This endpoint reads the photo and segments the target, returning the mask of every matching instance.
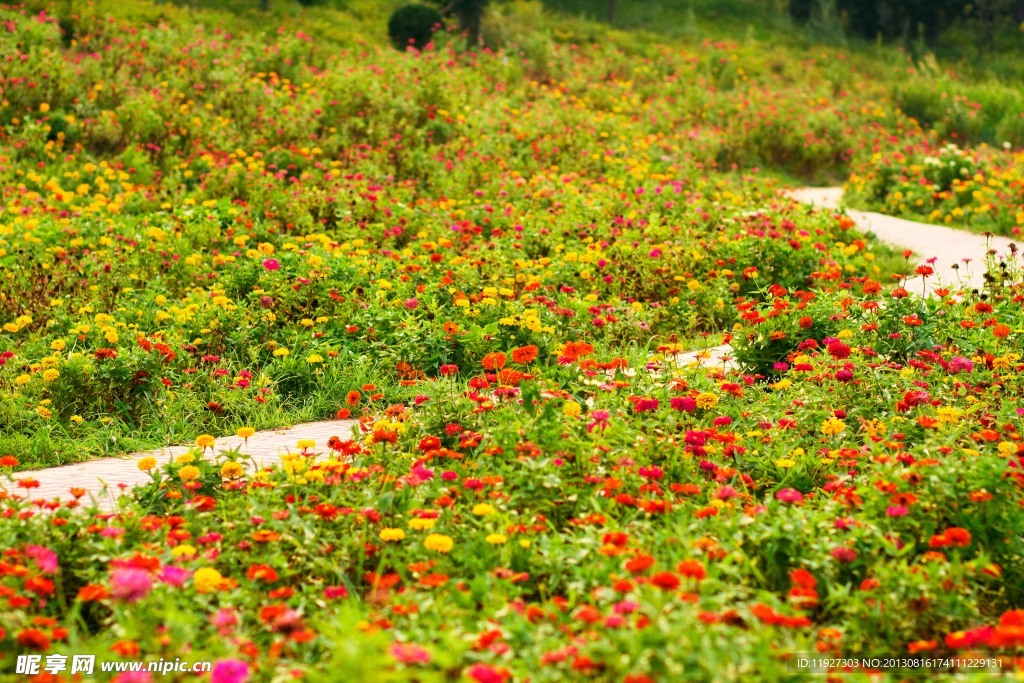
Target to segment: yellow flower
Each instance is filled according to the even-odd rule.
[[[45,381],[52,381],[58,378],[61,374],[55,369],[51,368],[46,370],[42,373],[42,376]]]
[[[254,428],[248,427],[241,427],[236,432],[236,436],[240,438],[246,439],[253,436],[255,432]]]
[[[244,469],[242,465],[236,461],[227,461],[222,465],[221,472],[222,479],[236,479],[242,476],[244,472]]]
[[[216,569],[208,567],[204,567],[197,570],[193,576],[193,582],[196,588],[199,593],[208,593],[221,589],[224,583],[224,577]]]
[[[573,400],[569,400],[564,403],[562,411],[565,416],[570,417],[578,417],[582,411],[580,404]]]
[[[312,354],[306,358],[309,364],[317,364],[321,363],[325,360],[321,355],[317,354]]]
[[[785,459],[780,459],[775,462],[776,466],[782,469],[786,469],[794,467],[796,464],[795,460],[783,458]]]
[[[717,406],[719,398],[715,394],[708,392],[699,393],[695,400],[697,407],[701,409],[709,409]]]
[[[179,470],[178,474],[181,479],[185,481],[189,481],[197,479],[200,475],[200,471],[196,466],[190,465],[186,465]]]
[[[44,419],[48,419],[52,417],[52,413],[49,409],[41,405],[37,407],[36,411],[39,416]]]
[[[497,545],[501,545],[506,543],[508,539],[505,535],[497,533],[493,533],[486,536],[485,541],[490,544]]]
[[[316,443],[315,440],[309,439],[302,439],[298,441],[297,446],[300,449],[312,449],[316,447]]]
[[[197,553],[197,549],[195,547],[188,544],[183,544],[173,547],[170,554],[174,557],[189,556],[189,557],[193,556]]]
[[[472,514],[479,516],[486,516],[494,513],[495,509],[493,505],[486,503],[479,503],[472,508]]]
[[[156,466],[157,462],[155,458],[150,456],[141,458],[138,462],[138,466],[139,470],[144,471],[150,471]]]
[[[1001,456],[1005,457],[1009,457],[1017,453],[1017,447],[1015,443],[1007,441],[1003,441],[998,444],[998,451]]]
[[[379,535],[381,540],[387,542],[403,540],[406,536],[405,531],[399,528],[382,528]]]
[[[448,536],[441,534],[429,534],[424,540],[424,546],[428,549],[443,553],[447,553],[454,547],[454,541]]]
[[[64,340],[58,339],[51,343],[51,349],[58,352],[63,350],[66,348],[66,344]]]
[[[196,438],[196,445],[205,450],[207,448],[213,448],[215,443],[215,439],[212,435],[206,434],[202,434]]]
[[[408,526],[409,528],[415,530],[425,530],[433,528],[436,524],[436,520],[427,518],[417,518],[410,519]]]
[[[821,432],[827,436],[834,436],[842,433],[846,427],[845,423],[841,420],[833,417],[824,420],[821,426]]]
[[[29,374],[21,374],[15,379],[15,383],[19,386],[23,386],[29,382],[31,378]]]
[[[278,348],[272,353],[276,357],[284,357],[289,355],[290,351],[285,348]]]

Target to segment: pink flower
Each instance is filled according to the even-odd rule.
[[[793,504],[802,502],[804,499],[803,493],[791,488],[786,488],[776,491],[775,498],[780,501]]]
[[[24,548],[24,553],[33,559],[38,567],[43,573],[52,574],[57,572],[58,568],[58,557],[55,552],[45,547],[36,545],[31,545]]]
[[[608,421],[610,417],[610,413],[605,410],[596,410],[589,413],[593,421],[590,423],[587,428],[588,433],[598,427],[603,430],[608,427]]]
[[[417,645],[408,643],[396,643],[391,646],[390,651],[391,656],[398,661],[406,665],[419,664],[427,664],[433,659],[427,650]]]
[[[477,663],[470,667],[466,672],[469,677],[478,683],[502,683],[509,678],[508,674],[503,671],[488,665]]]
[[[418,299],[414,298],[409,298],[404,301],[404,305],[406,309],[411,310],[415,310],[419,305]]]
[[[154,681],[152,674],[147,671],[139,671],[137,672],[127,672],[119,674],[112,680],[112,683],[151,683]]]
[[[221,608],[210,617],[210,623],[218,629],[222,634],[229,633],[238,623],[238,619],[237,615],[233,610],[226,608]]]
[[[277,271],[280,267],[280,263],[275,259],[265,259],[263,263],[264,268],[270,271]]]
[[[151,590],[154,584],[152,575],[145,570],[134,568],[121,568],[115,570],[111,575],[111,594],[114,599],[129,602],[135,602],[146,596]]]
[[[158,575],[159,580],[166,584],[174,586],[182,586],[191,574],[187,569],[174,565],[170,565],[163,568]]]
[[[887,516],[892,517],[901,517],[905,516],[909,514],[908,508],[902,505],[894,505],[888,507],[886,511]]]
[[[734,488],[730,486],[721,486],[715,494],[715,498],[722,500],[727,500],[740,496],[739,492]]]
[[[210,683],[245,683],[249,678],[249,669],[246,663],[237,659],[228,659],[219,661],[214,664],[211,672]]]

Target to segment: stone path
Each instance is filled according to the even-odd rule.
[[[935,274],[919,285],[922,291],[932,292],[937,286],[967,284],[979,288],[983,282],[985,256],[989,248],[1002,252],[1008,250],[1011,240],[1001,237],[990,238],[960,230],[910,221],[870,212],[846,210],[862,231],[874,233],[881,241],[916,252],[910,263],[915,267],[931,259]],[[69,499],[71,487],[83,489],[106,509],[111,509],[122,492],[149,480],[148,474],[138,469],[138,459],[153,455],[162,464],[188,451],[187,445],[134,454],[121,458],[104,458],[83,463],[14,474],[15,483],[0,481],[0,487],[32,500]],[[235,436],[216,439],[217,451],[240,447],[260,467],[278,462],[285,453],[298,451],[297,444],[300,439],[314,440],[318,449],[325,449],[329,437],[350,438],[358,422],[348,420],[307,423],[288,428],[258,432],[246,442]],[[726,370],[736,365],[730,357],[731,347],[725,345],[678,355],[675,361],[681,365],[719,366]],[[803,188],[789,192],[794,199],[826,209],[837,209],[841,206],[842,188]],[[29,480],[38,481],[38,487],[26,488],[16,482]],[[912,281],[907,287],[918,292]]]
[[[110,457],[65,466],[14,473],[14,484],[0,480],[0,488],[7,488],[10,493],[23,496],[31,500],[69,500],[71,487],[85,489],[85,501],[91,496],[105,509],[112,509],[121,493],[150,480],[149,473],[139,470],[138,461],[144,457],[153,456],[160,466],[189,451],[190,446],[174,446],[141,453],[134,453],[122,458]],[[216,438],[215,452],[238,448],[259,468],[279,462],[284,454],[299,451],[297,444],[300,439],[315,441],[317,450],[327,450],[327,440],[334,435],[344,439],[352,438],[353,429],[358,423],[354,420],[307,422],[293,427],[258,432],[246,440],[235,436]],[[27,483],[33,480],[38,483],[38,487],[26,488],[19,481]]]
[[[985,260],[988,250],[993,249],[999,253],[1006,253],[1012,241],[1008,238],[995,236],[988,238],[979,234],[948,227],[915,222],[877,213],[846,209],[847,213],[862,231],[872,233],[882,241],[896,247],[913,250],[917,256],[911,258],[911,269],[935,259],[931,264],[936,273],[927,279],[927,289],[929,293],[942,286],[958,286],[963,283],[979,290],[984,284]],[[802,188],[788,193],[794,199],[823,208],[837,209],[842,206],[842,188]],[[908,290],[920,293],[924,288],[915,277],[906,286]]]

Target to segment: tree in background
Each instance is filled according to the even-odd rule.
[[[955,23],[974,24],[986,49],[993,49],[996,35],[1003,26],[1016,26],[1024,17],[1024,0],[835,0],[834,5],[839,14],[844,17],[847,31],[871,40],[875,38],[909,40],[921,37],[933,43],[943,31]],[[822,13],[825,4],[832,0],[789,0],[788,7],[791,15],[798,23],[806,23]]]
[[[467,46],[472,47],[479,45],[481,41],[482,22],[489,0],[434,0],[436,4],[440,6],[442,15],[455,17],[461,30],[467,34]]]

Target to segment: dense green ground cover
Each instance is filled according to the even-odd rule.
[[[849,218],[796,205],[778,193],[784,182],[847,178],[855,192],[874,181],[870,202],[899,201],[899,172],[870,175],[938,149],[956,132],[902,111],[895,91],[935,77],[892,49],[820,47],[783,26],[773,43],[763,33],[623,32],[520,3],[496,6],[484,50],[464,52],[444,35],[425,52],[400,54],[383,45],[384,10],[353,0],[347,10],[271,8],[280,30],[257,31],[258,15],[129,2],[72,9],[0,9],[0,186],[0,468],[28,468],[199,436],[195,452],[170,463],[144,462],[154,482],[124,497],[117,511],[33,500],[31,479],[1,497],[0,672],[11,672],[15,654],[97,652],[114,657],[216,660],[215,683],[251,680],[740,680],[789,678],[785,653],[1013,653],[1024,644],[1021,565],[1024,287],[1018,258],[1003,254],[984,293],[946,291],[924,302],[904,289],[906,262],[853,230]],[[337,415],[359,417],[361,429],[320,444],[299,443],[280,467],[247,474],[237,451],[204,460],[215,434]],[[739,369],[679,368],[677,353],[724,339],[733,341]],[[1014,152],[980,147],[964,153],[979,163],[1004,165]]]

